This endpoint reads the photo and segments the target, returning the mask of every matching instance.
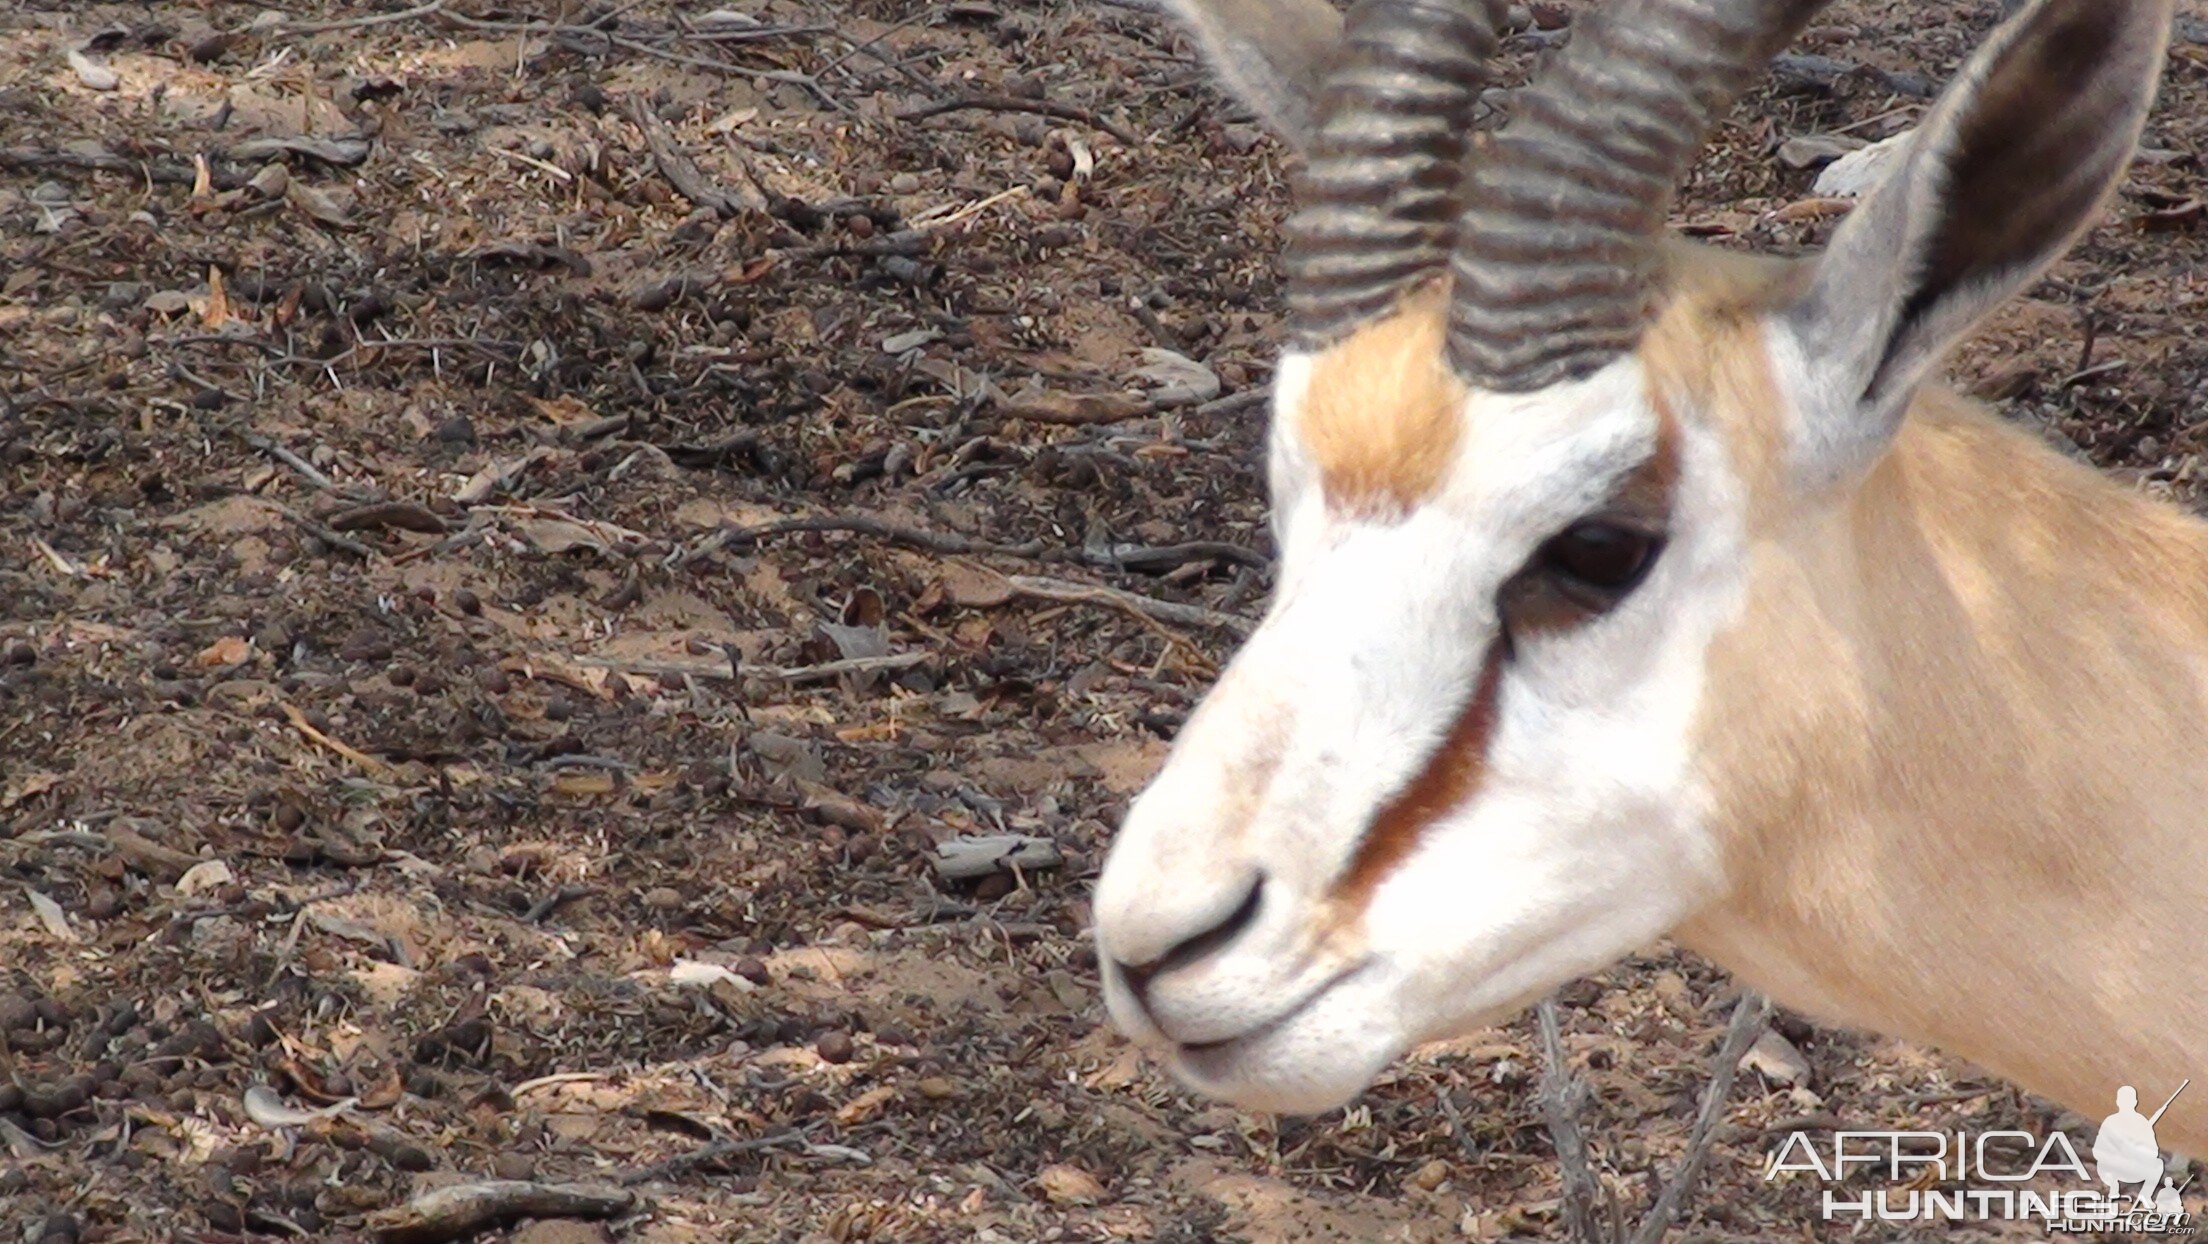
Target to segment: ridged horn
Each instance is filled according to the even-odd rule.
[[[1585,376],[1634,348],[1655,307],[1659,240],[1676,188],[1698,155],[1712,126],[1750,81],[1830,0],[1621,0],[1583,19],[1570,44],[1542,79],[1519,95],[1513,116],[1471,172],[1453,251],[1449,348],[1452,365],[1471,385],[1490,391],[1522,394]]]
[[[1345,51],[1320,99],[1318,124],[1298,190],[1298,207],[1288,224],[1287,268],[1291,335],[1303,348],[1318,348],[1389,309],[1407,288],[1439,273],[1448,261],[1473,116],[1508,0],[1363,0],[1344,19]]]

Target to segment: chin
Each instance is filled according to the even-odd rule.
[[[1319,1114],[1348,1104],[1412,1046],[1413,1040],[1396,1022],[1395,1000],[1372,978],[1344,980],[1301,1009],[1233,1039],[1200,1045],[1179,1044],[1163,1036],[1143,1017],[1114,974],[1106,974],[1106,1002],[1116,1027],[1160,1056],[1176,1079],[1194,1092],[1251,1111],[1292,1115]]]

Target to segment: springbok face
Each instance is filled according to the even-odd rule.
[[[1281,566],[1271,611],[1184,729],[1165,768],[1131,811],[1101,879],[1095,908],[1108,1003],[1120,1026],[1164,1051],[1195,1088],[1257,1108],[1310,1112],[1346,1101],[1408,1047],[1486,1023],[1660,935],[1724,894],[1734,843],[1717,823],[1702,706],[1713,660],[1758,588],[1756,546],[1846,488],[1882,455],[1924,374],[1955,338],[2057,256],[2096,209],[2137,139],[2168,22],[2169,0],[2042,0],[1999,32],[1933,112],[1904,168],[1850,219],[1816,269],[1712,276],[1713,255],[1679,262],[1659,239],[1672,188],[1741,84],[1823,7],[1815,0],[1626,0],[1582,22],[1570,47],[1466,170],[1473,108],[1504,0],[1365,0],[1337,32],[1323,1],[1179,0],[1230,85],[1281,128],[1307,159],[1288,249],[1291,343],[1277,371],[1269,461]]]

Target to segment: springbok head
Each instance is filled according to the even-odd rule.
[[[1130,812],[1101,879],[1095,909],[1108,1003],[1120,1026],[1164,1051],[1196,1088],[1257,1108],[1310,1112],[1346,1101],[1407,1048],[1492,1021],[1723,902],[1734,869],[1760,846],[1737,832],[1741,800],[1801,798],[1758,769],[1710,708],[1717,671],[1739,669],[1750,602],[1815,569],[1786,554],[1880,462],[1936,361],[1968,328],[2046,269],[2094,215],[2135,148],[2167,37],[2172,0],[2038,0],[1996,32],[1925,119],[1907,157],[1810,265],[1748,265],[1663,240],[1668,206],[1715,118],[1822,6],[1817,0],[1620,0],[1581,20],[1570,44],[1497,132],[1475,142],[1472,122],[1504,0],[1365,0],[1339,22],[1324,0],[1173,0],[1233,92],[1270,121],[1305,161],[1287,243],[1289,338],[1276,374],[1269,468],[1281,565],[1269,614],[1182,732],[1164,769]]]

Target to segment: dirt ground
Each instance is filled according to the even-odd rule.
[[[1270,585],[1259,455],[1285,154],[1208,88],[1176,32],[1122,0],[667,0],[80,4],[0,0],[0,1143],[0,1238],[63,1241],[369,1238],[373,1216],[436,1186],[491,1177],[616,1185],[637,1198],[618,1218],[512,1228],[527,1241],[1503,1240],[1557,1237],[1558,1168],[1530,1088],[1541,1064],[1527,1023],[1414,1057],[1350,1110],[1303,1122],[1247,1115],[1185,1096],[1103,1027],[1085,900],[1112,827]],[[2191,11],[2141,166],[2079,253],[1957,361],[1960,380],[2140,486],[2198,499],[2208,336],[2199,332],[2208,25]],[[1835,218],[1780,150],[1790,137],[1894,133],[1993,22],[1993,0],[1842,2],[1797,49],[1867,68],[1774,79],[1730,119],[1677,216],[1717,244],[1791,253],[1818,243]],[[1809,1067],[1801,1084],[1744,1073],[1682,1239],[1816,1238],[1815,1191],[1759,1174],[1774,1137],[1793,1129],[2052,1127],[2054,1111],[1949,1058],[1781,1016]],[[1594,1093],[1584,1121],[1597,1167],[1632,1217],[1679,1153],[1734,991],[1710,966],[1660,949],[1563,994],[1566,1051]],[[1046,837],[1063,863],[972,882],[936,878],[935,845],[979,832]],[[1507,50],[1515,83],[1579,6],[1545,3]]]

